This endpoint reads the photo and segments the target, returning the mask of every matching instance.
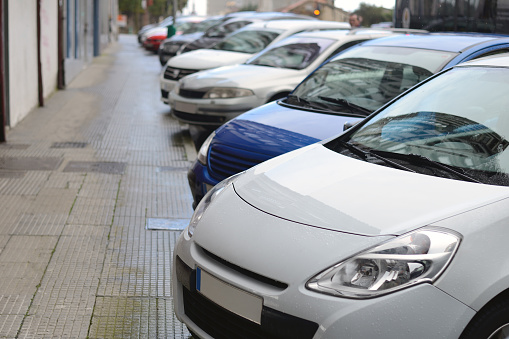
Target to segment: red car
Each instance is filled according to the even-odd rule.
[[[142,44],[144,48],[150,51],[157,52],[162,41],[166,40],[168,30],[166,26],[158,26],[160,27],[153,28],[143,34],[142,39]],[[206,17],[194,16],[186,17],[177,18],[177,22],[175,27],[176,31],[175,35],[180,35],[184,31],[189,30],[192,26],[197,24],[206,19]]]

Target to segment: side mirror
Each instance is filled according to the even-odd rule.
[[[343,131],[345,131],[350,128],[357,124],[360,121],[350,122],[352,121],[349,121],[345,122],[343,127]]]

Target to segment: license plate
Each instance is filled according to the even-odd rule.
[[[197,267],[196,289],[203,295],[213,302],[222,307],[244,318],[261,325],[261,315],[263,303],[263,298],[243,290],[224,282],[201,269]]]
[[[175,110],[184,112],[189,113],[196,113],[197,109],[197,105],[195,104],[188,103],[176,101],[175,104]]]

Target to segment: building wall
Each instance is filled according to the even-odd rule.
[[[12,127],[18,123],[35,108],[39,106],[39,83],[38,42],[37,21],[40,14],[40,45],[42,85],[42,95],[44,100],[57,90],[59,69],[58,22],[59,2],[63,7],[63,63],[64,85],[69,84],[93,59],[95,55],[100,55],[102,51],[117,39],[116,17],[118,13],[118,0],[10,0],[6,0],[7,10],[4,17],[8,25],[5,44],[7,71],[7,77],[6,81],[8,97],[7,118],[6,125]],[[40,1],[40,13],[37,12],[37,2]]]
[[[9,90],[9,101],[10,105],[9,114],[9,120],[10,126],[14,126],[20,121],[34,108],[38,106],[38,73],[37,50],[37,1],[30,1],[8,0],[8,50],[9,78],[8,82]]]
[[[58,58],[58,5],[57,1],[51,0],[41,0],[41,11],[40,15],[41,23],[41,61],[43,84],[43,97],[47,97],[56,90],[57,86]]]

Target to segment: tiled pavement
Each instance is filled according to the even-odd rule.
[[[122,35],[116,44],[95,60],[63,91],[59,91],[47,100],[45,107],[36,109],[25,119],[7,133],[8,142],[0,146],[0,338],[189,338],[189,331],[174,318],[170,283],[172,250],[180,231],[146,229],[147,220],[166,225],[179,225],[192,214],[191,197],[186,178],[186,171],[195,155],[186,129],[169,115],[169,107],[160,102],[158,76],[161,69],[157,56],[140,48],[134,35]]]

